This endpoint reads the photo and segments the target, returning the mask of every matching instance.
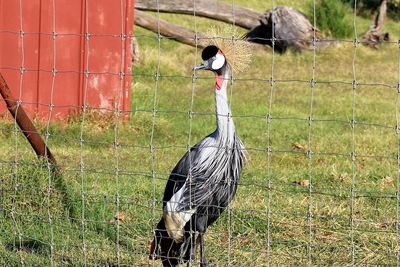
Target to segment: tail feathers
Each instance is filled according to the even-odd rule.
[[[186,262],[190,259],[190,238],[184,238],[184,242],[178,242],[168,235],[163,219],[161,219],[157,226],[155,230],[155,234],[154,238],[151,243],[150,252],[149,258],[153,260],[161,259],[164,267],[172,267],[178,265],[179,263]]]

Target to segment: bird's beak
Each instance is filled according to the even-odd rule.
[[[195,71],[199,70],[203,70],[207,69],[207,66],[204,61],[199,65],[194,67],[192,70]]]

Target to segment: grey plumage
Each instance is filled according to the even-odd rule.
[[[191,154],[187,153],[178,166],[178,173],[188,173],[189,170],[183,170],[189,166],[191,160],[192,169],[191,171],[192,177],[190,185],[184,194],[184,197],[178,207],[178,211],[182,211],[193,206],[200,206],[205,203],[224,204],[226,205],[231,199],[236,190],[236,186],[230,187],[239,183],[239,177],[245,158],[244,147],[238,136],[235,133],[232,140],[220,140],[217,131],[199,142]],[[213,180],[208,178],[213,176]]]

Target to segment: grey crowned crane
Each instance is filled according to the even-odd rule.
[[[245,152],[244,147],[236,132],[227,98],[227,85],[230,78],[232,66],[222,48],[215,45],[211,45],[204,48],[202,52],[202,63],[192,70],[208,70],[215,73],[215,78],[216,130],[195,145],[182,157],[173,170],[166,185],[163,200],[163,215],[156,227],[154,239],[151,244],[150,259],[161,259],[163,266],[175,266],[179,264],[192,262],[195,258],[197,245],[200,244],[200,266],[204,267],[208,265],[205,258],[204,249],[204,235],[208,226],[215,222],[228,205],[235,195],[241,171],[245,161]],[[223,45],[230,54],[234,50],[231,46]],[[234,57],[239,61],[240,57]]]

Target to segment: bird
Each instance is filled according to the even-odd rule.
[[[160,258],[164,267],[172,267],[182,263],[189,263],[194,262],[198,244],[200,248],[200,267],[207,267],[208,263],[205,257],[204,242],[204,236],[208,227],[214,223],[231,202],[237,190],[241,172],[246,160],[246,154],[244,146],[236,132],[227,96],[227,87],[233,69],[247,65],[249,60],[245,45],[236,45],[223,39],[207,46],[201,51],[202,63],[192,69],[194,71],[207,70],[215,73],[215,84],[214,88],[216,116],[216,129],[188,150],[175,166],[170,175],[165,188],[163,199],[163,214],[154,231],[154,236],[150,249],[150,258],[154,260]],[[233,60],[234,64],[228,60]],[[240,55],[241,50],[244,54]]]

